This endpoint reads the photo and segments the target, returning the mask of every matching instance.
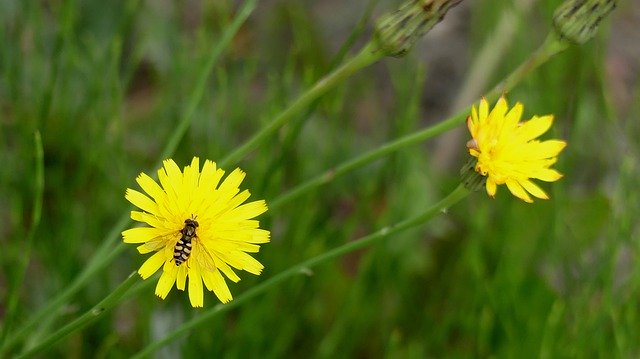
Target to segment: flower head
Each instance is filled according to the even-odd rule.
[[[553,120],[553,115],[535,116],[524,123],[520,123],[523,107],[521,103],[517,103],[510,110],[505,99],[501,97],[490,112],[487,100],[483,98],[480,103],[478,111],[473,105],[471,116],[466,120],[472,138],[467,144],[470,154],[477,158],[475,169],[479,174],[486,177],[486,189],[488,194],[493,197],[496,193],[497,185],[505,184],[512,194],[526,202],[532,202],[530,195],[542,199],[549,199],[548,195],[539,187],[530,180],[535,179],[550,182],[556,181],[563,176],[557,171],[550,168],[557,160],[557,156],[567,144],[560,140],[551,140],[541,141],[536,139],[551,127]]]
[[[259,252],[259,244],[269,242],[270,232],[259,228],[259,221],[252,219],[268,210],[264,200],[243,203],[250,197],[249,190],[240,191],[239,186],[246,175],[239,169],[234,170],[223,180],[224,171],[216,167],[214,162],[206,160],[201,172],[198,158],[194,157],[190,165],[181,170],[172,159],[165,160],[163,168],[158,170],[159,184],[143,172],[135,179],[147,195],[133,189],[126,189],[125,198],[142,211],[131,211],[131,218],[148,226],[132,228],[122,232],[124,242],[140,244],[137,248],[141,254],[155,252],[137,271],[145,280],[162,267],[162,273],[156,287],[155,293],[164,300],[175,283],[178,290],[185,290],[188,276],[188,290],[191,306],[203,307],[203,285],[225,303],[233,299],[222,274],[234,282],[240,281],[233,269],[243,270],[258,275],[264,267],[247,253]]]
[[[577,44],[582,44],[594,37],[602,20],[616,7],[617,0],[566,0],[555,10],[553,20],[554,27],[559,35]]]
[[[389,56],[400,57],[406,55],[416,42],[439,22],[443,19],[448,10],[463,0],[408,0],[397,10],[381,17],[376,23],[375,40],[385,54]]]

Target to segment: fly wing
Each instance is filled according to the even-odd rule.
[[[213,256],[203,243],[196,237],[192,242],[195,250],[193,254],[192,254],[196,261],[200,266],[202,268],[209,271],[216,271],[216,267],[215,262]]]
[[[177,235],[167,234],[166,235],[162,235],[154,238],[146,242],[140,247],[147,253],[160,250],[168,245],[173,244],[170,242],[176,242]]]

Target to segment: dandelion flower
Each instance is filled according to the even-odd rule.
[[[216,167],[214,162],[206,160],[200,172],[199,158],[194,157],[190,165],[181,170],[172,159],[165,160],[163,168],[158,170],[159,184],[143,172],[135,179],[146,195],[133,189],[126,189],[125,198],[142,211],[131,211],[131,219],[148,225],[122,231],[124,242],[138,244],[137,250],[142,254],[154,252],[137,271],[145,280],[162,267],[162,273],[156,287],[155,294],[164,300],[175,284],[178,290],[186,290],[188,277],[188,293],[192,307],[202,307],[204,300],[203,282],[206,289],[213,292],[222,303],[230,302],[232,296],[222,274],[235,283],[240,280],[234,269],[247,271],[258,276],[264,266],[248,254],[258,252],[260,244],[269,242],[270,232],[259,228],[259,222],[253,218],[265,212],[267,208],[265,201],[261,200],[245,203],[251,194],[246,190],[240,192],[239,187],[246,174],[239,169],[234,170],[223,180],[224,171]]]
[[[557,155],[566,147],[566,142],[559,140],[549,140],[541,141],[536,139],[551,127],[553,120],[553,115],[535,116],[526,122],[520,123],[524,105],[517,103],[510,110],[505,99],[501,97],[490,112],[486,98],[481,100],[478,110],[473,105],[471,116],[466,120],[472,138],[467,144],[470,154],[477,159],[474,169],[482,176],[486,176],[486,191],[491,197],[495,196],[497,185],[505,184],[513,195],[529,203],[533,201],[530,195],[542,199],[549,199],[548,195],[539,187],[530,180],[535,179],[550,182],[559,180],[562,176],[557,170],[549,168],[557,162]]]

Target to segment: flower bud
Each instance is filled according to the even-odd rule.
[[[559,35],[577,44],[582,44],[591,39],[595,34],[601,21],[616,7],[616,0],[567,0],[557,8],[554,13],[553,22],[555,28]]]
[[[400,57],[406,54],[417,40],[431,29],[436,24],[441,21],[448,10],[463,0],[409,0],[402,5],[399,9],[392,13],[387,14],[381,17],[376,24],[375,35],[375,40],[386,55],[391,56]]]

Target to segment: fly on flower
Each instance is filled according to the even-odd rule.
[[[223,304],[233,299],[222,274],[234,282],[241,280],[233,269],[245,270],[258,276],[264,267],[247,253],[258,253],[260,244],[269,242],[270,232],[259,228],[259,222],[254,218],[268,210],[264,200],[243,203],[250,197],[249,190],[240,191],[239,186],[246,175],[239,169],[234,170],[223,180],[224,171],[216,167],[214,162],[206,160],[200,172],[199,160],[196,156],[183,172],[172,159],[166,160],[158,173],[159,184],[143,172],[135,179],[146,194],[128,188],[124,197],[142,211],[131,211],[131,218],[148,226],[132,228],[122,232],[124,242],[140,244],[137,249],[142,254],[156,252],[143,263],[138,272],[144,280],[162,267],[162,273],[156,287],[156,295],[165,299],[174,284],[180,290],[185,290],[188,277],[188,289],[191,306],[203,307],[203,286],[214,292]]]
[[[553,115],[535,116],[526,122],[520,122],[523,110],[523,105],[517,102],[510,110],[504,97],[500,97],[493,109],[489,112],[489,105],[486,99],[481,100],[478,111],[473,105],[471,115],[467,120],[467,125],[472,137],[467,143],[467,147],[471,156],[475,157],[477,161],[474,166],[475,171],[486,178],[486,191],[491,197],[495,196],[497,185],[505,184],[513,195],[529,203],[533,201],[530,195],[540,199],[549,199],[548,195],[539,187],[530,180],[535,179],[550,182],[559,180],[562,176],[559,172],[549,167],[557,162],[557,155],[566,147],[566,142],[559,140],[549,140],[541,141],[536,139],[551,127],[553,120]]]

